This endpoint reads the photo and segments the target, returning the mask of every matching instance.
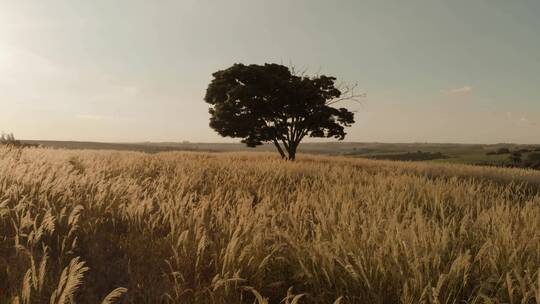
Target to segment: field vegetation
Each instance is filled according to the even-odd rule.
[[[427,161],[432,160],[445,159],[449,158],[449,157],[439,152],[430,152],[416,151],[418,152],[397,153],[381,154],[370,156],[366,156],[367,158],[385,160],[413,161]]]
[[[540,166],[534,166],[535,162],[530,161],[529,156],[540,151],[540,147],[535,145],[497,144],[490,145],[474,144],[457,144],[419,143],[369,143],[347,142],[306,142],[299,145],[299,151],[308,154],[334,155],[385,160],[420,161],[505,167],[540,168]],[[81,142],[59,141],[46,141],[24,140],[23,143],[27,145],[39,146],[61,149],[85,149],[137,151],[149,153],[180,151],[217,152],[244,152],[251,151],[266,152],[275,151],[275,145],[267,144],[252,148],[236,143],[205,143],[175,142],[119,143]],[[517,162],[511,160],[510,155],[515,152],[521,153],[521,161]]]
[[[540,303],[540,172],[531,170],[482,167],[452,164],[398,162],[355,158],[299,155],[296,162],[282,161],[277,155],[266,153],[217,153],[173,152],[150,154],[135,152],[95,151],[0,147],[0,303],[394,303]]]

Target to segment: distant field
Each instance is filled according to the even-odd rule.
[[[410,159],[402,159],[403,160],[417,160],[418,155],[429,153],[442,155],[433,159],[426,159],[425,161],[445,163],[450,163],[476,165],[489,165],[500,166],[510,164],[509,154],[489,155],[487,153],[504,147],[513,150],[519,150],[525,148],[536,149],[540,146],[532,145],[521,145],[507,144],[485,145],[451,144],[428,144],[379,144],[362,148],[353,149],[348,155],[359,157],[363,157],[385,159],[384,155],[387,155],[386,159],[392,159],[394,155],[399,155],[405,158],[409,153]],[[528,153],[524,153],[525,158]]]
[[[539,303],[540,292],[540,171],[420,162],[380,161],[348,157],[300,155],[297,163],[280,161],[274,153],[219,153],[173,152],[151,154],[135,152],[0,148],[0,303],[59,303],[71,298],[77,303],[100,303],[105,297],[124,296],[124,300],[103,303],[478,303]]]
[[[514,150],[525,148],[540,149],[538,145],[497,144],[493,145],[455,144],[415,143],[365,143],[343,142],[334,142],[330,143],[304,143],[299,147],[302,153],[314,154],[337,155],[380,159],[424,161],[448,163],[455,163],[477,165],[504,165],[509,163],[508,154],[494,155],[487,155],[488,152],[504,147]],[[115,150],[136,151],[150,153],[177,151],[222,152],[232,152],[249,151],[270,152],[275,150],[274,145],[265,145],[255,148],[249,148],[242,144],[235,143],[113,143],[55,141],[24,141],[25,143],[38,144],[47,147],[66,149],[92,149]],[[425,157],[425,153],[440,154],[443,157]],[[417,155],[419,151],[423,153],[424,157]]]
[[[438,162],[452,163],[469,164],[473,165],[477,164],[496,165],[506,164],[510,163],[508,154],[494,155],[486,155],[486,151],[465,151],[461,154],[449,154],[447,159],[432,160]]]

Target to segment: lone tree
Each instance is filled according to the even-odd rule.
[[[21,144],[20,141],[16,140],[13,134],[14,133],[5,134],[7,133],[1,133],[0,138],[0,145],[3,145],[18,146]]]
[[[324,75],[313,77],[298,75],[292,70],[285,66],[277,64],[251,65],[235,64],[230,68],[215,72],[206,92],[205,101],[210,104],[210,126],[224,137],[242,138],[242,142],[249,147],[255,147],[266,142],[273,143],[283,159],[294,160],[298,146],[305,136],[344,139],[346,134],[344,128],[354,124],[354,114],[345,108],[335,108],[331,106],[343,100],[355,100],[359,96],[354,94],[354,87],[346,87],[341,90],[335,84],[336,78]]]

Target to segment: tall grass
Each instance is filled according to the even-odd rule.
[[[421,164],[328,157],[301,156],[298,162],[284,162],[269,154],[233,153],[229,154],[167,153],[152,155],[126,152],[78,151],[0,148],[0,303],[386,303],[540,303],[540,173],[526,170],[473,167],[458,165]]]

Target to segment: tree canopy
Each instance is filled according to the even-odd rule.
[[[342,100],[355,98],[352,90],[348,90],[344,93],[335,85],[336,77],[322,75],[313,77],[297,75],[287,67],[279,64],[249,65],[235,64],[230,68],[213,73],[213,78],[206,91],[205,101],[211,105],[209,111],[211,115],[210,126],[221,135],[227,137],[242,138],[242,142],[251,148],[260,145],[266,142],[273,143],[283,158],[294,160],[298,146],[305,137],[323,137],[343,140],[346,134],[345,129],[354,123],[354,114],[345,108],[336,108],[331,106]]]

